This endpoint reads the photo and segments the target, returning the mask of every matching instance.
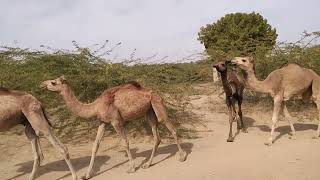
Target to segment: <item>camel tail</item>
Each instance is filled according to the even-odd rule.
[[[53,126],[49,119],[48,118],[47,114],[44,108],[42,107],[41,107],[43,114],[46,120],[50,127],[54,127]]]
[[[310,102],[311,98],[313,94],[313,80],[310,85],[306,91],[302,94],[302,99],[304,103],[306,103]]]
[[[153,93],[152,96],[151,100],[151,104],[152,108],[156,115],[158,122],[164,122],[168,121],[168,118],[166,108],[164,104],[163,99],[158,95]]]

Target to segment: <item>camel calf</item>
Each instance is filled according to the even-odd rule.
[[[226,97],[226,103],[228,108],[229,122],[229,135],[227,141],[228,142],[233,142],[234,138],[232,132],[232,124],[235,119],[237,122],[237,128],[238,132],[241,128],[243,132],[247,133],[247,131],[243,122],[242,110],[241,107],[243,96],[244,85],[238,80],[237,76],[234,71],[228,73],[227,66],[227,64],[223,62],[219,62],[219,63],[213,65],[213,68],[217,68],[216,69],[220,74],[223,87]],[[238,103],[238,110],[239,120],[237,117],[235,108],[235,104],[236,100]]]

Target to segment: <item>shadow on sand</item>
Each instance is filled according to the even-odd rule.
[[[154,163],[150,166],[153,166],[166,160],[174,156],[178,151],[176,144],[172,144],[168,145],[162,146],[159,147],[155,156],[161,154],[167,154],[169,155],[157,162],[152,162]],[[134,148],[130,150],[134,159],[140,157],[142,157],[146,159],[136,167],[139,168],[140,168],[142,164],[148,160],[151,154],[152,150],[152,149],[147,150],[140,152],[139,153],[137,148]],[[193,144],[191,143],[181,143],[181,146],[184,151],[186,151],[188,157],[192,150]],[[107,169],[100,172],[94,175],[99,175],[108,171],[116,167],[114,166],[112,167]],[[120,165],[125,163],[129,161],[127,160],[121,163],[120,164]],[[126,154],[123,150],[122,154],[123,152],[126,156]]]
[[[249,117],[245,116],[243,116],[243,122],[247,130],[249,127],[254,127],[254,124],[255,120]],[[241,133],[237,131],[236,130],[236,134],[235,132],[233,138],[236,139],[236,135],[237,136]],[[237,122],[235,122],[234,121],[233,126],[237,126]]]
[[[257,128],[262,131],[265,132],[271,132],[271,129],[269,125],[255,125],[255,120],[249,117],[243,117],[244,122],[246,127],[248,128],[250,127]],[[298,123],[295,123],[293,124],[296,131],[315,130],[317,130],[318,126],[317,124]],[[279,132],[279,135],[276,136],[274,140],[274,142],[275,142],[285,135],[287,134],[292,135],[291,133],[291,129],[289,125],[285,125],[285,126],[276,127],[275,132]],[[236,137],[238,134],[239,133],[235,133],[234,137]]]
[[[58,161],[52,162],[45,164],[40,167],[38,171],[37,176],[38,177],[47,173],[58,171],[70,171],[64,160],[60,160]],[[101,171],[101,167],[111,158],[108,156],[97,156],[94,164],[93,171],[95,175],[98,175],[106,172],[114,168],[116,168],[128,162],[128,160],[126,160],[113,166],[108,168]],[[174,143],[170,145],[166,145],[162,146],[160,145],[156,154],[169,154],[168,156],[161,160],[157,162],[153,163],[153,165],[157,164],[168,159],[173,156],[177,153],[177,147]],[[31,173],[33,165],[33,161],[29,161],[27,162],[21,163],[14,165],[19,167],[17,171],[19,173],[13,177],[6,179],[9,180],[13,180],[17,178]],[[76,171],[78,171],[81,169],[86,168],[89,164],[91,156],[81,157],[72,159],[72,163]],[[141,157],[145,157],[144,163],[148,159],[151,154],[152,149],[141,152],[138,152],[138,148],[134,148],[130,150],[134,158]],[[193,143],[182,143],[181,146],[187,152],[188,156],[192,151]],[[65,175],[57,179],[62,179],[72,174],[70,172]],[[138,167],[142,166],[142,162]],[[81,176],[78,174],[79,178]]]
[[[37,177],[50,172],[61,171],[69,171],[69,169],[65,161],[63,160],[58,160],[60,161],[51,162],[40,166],[38,171],[37,173]],[[6,180],[13,180],[17,178],[26,174],[30,174],[32,170],[33,165],[33,161],[27,161],[29,162],[20,163],[15,165],[15,166],[19,166],[19,169],[17,171],[19,174]],[[73,165],[74,165],[75,170],[77,171],[88,166],[91,157],[90,156],[87,156],[83,157],[75,158],[71,160]],[[100,167],[107,162],[110,158],[109,156],[97,156],[96,159],[94,169],[95,172],[100,170]],[[70,173],[65,176],[71,175]]]
[[[313,130],[317,130],[318,126],[319,125],[314,124],[298,123],[293,123],[293,125],[295,129],[295,131],[300,131]],[[280,133],[279,135],[275,137],[274,142],[275,142],[281,138],[283,136],[287,134],[292,135],[290,126],[289,125],[285,125],[285,126],[276,127],[275,132],[279,132]],[[265,132],[270,132],[271,130],[270,126],[266,125],[258,125],[253,127],[256,127],[262,131]]]

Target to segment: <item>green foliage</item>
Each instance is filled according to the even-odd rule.
[[[207,64],[199,63],[165,64],[156,64],[152,65],[144,64],[138,64],[129,66],[121,63],[115,64],[111,64],[96,58],[92,58],[82,53],[56,53],[34,52],[27,49],[11,48],[4,48],[0,53],[0,86],[6,87],[12,89],[27,91],[37,97],[44,105],[49,113],[50,118],[60,136],[67,138],[78,139],[86,134],[90,135],[96,131],[91,129],[96,126],[96,121],[89,121],[81,119],[71,114],[58,94],[45,90],[39,88],[41,82],[48,79],[53,79],[58,77],[64,75],[78,98],[84,102],[90,102],[97,98],[105,89],[125,83],[132,80],[137,81],[146,87],[154,90],[161,94],[167,101],[169,116],[178,127],[184,117],[188,115],[185,111],[185,99],[187,94],[192,92],[191,83],[209,81],[211,73],[210,68]],[[147,126],[143,120],[135,122],[128,126],[138,129]]]
[[[256,73],[259,78],[266,78],[268,74],[274,70],[282,67],[289,63],[295,63],[307,68],[313,69],[317,73],[320,75],[320,48],[319,44],[313,42],[320,38],[320,32],[314,32],[310,33],[304,32],[303,38],[295,43],[282,43],[277,46],[274,50],[266,54],[257,52],[255,56],[255,61]]]
[[[262,51],[266,52],[269,50],[273,49],[276,42],[277,35],[276,30],[269,25],[266,19],[265,19],[258,13],[253,12],[251,13],[232,13],[226,15],[216,22],[212,24],[208,24],[204,27],[201,27],[200,31],[198,34],[198,40],[204,45],[206,50],[208,54],[217,57],[217,53],[220,57],[233,56],[241,54],[253,54],[257,51]]]

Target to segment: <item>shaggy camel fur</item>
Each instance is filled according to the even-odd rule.
[[[274,101],[274,107],[272,119],[271,136],[265,144],[268,145],[272,145],[274,138],[274,132],[280,113],[283,113],[285,118],[289,123],[292,131],[292,135],[295,136],[295,130],[291,120],[292,118],[288,111],[286,106],[285,101],[289,100],[292,96],[301,95],[304,101],[309,101],[312,96],[316,104],[319,112],[320,112],[320,78],[313,70],[301,67],[296,64],[289,64],[286,66],[271,72],[265,80],[260,81],[256,78],[254,68],[254,61],[252,57],[235,57],[232,61],[232,63],[236,64],[242,69],[247,82],[250,87],[254,90],[258,92],[266,93],[270,94]],[[320,122],[318,126],[317,134],[314,138],[319,138],[320,134]]]
[[[104,132],[106,123],[111,123],[119,136],[120,136],[123,142],[122,144],[126,151],[129,159],[130,167],[129,172],[134,172],[135,168],[132,156],[130,152],[129,145],[123,126],[126,121],[130,121],[136,119],[145,115],[145,116],[151,127],[154,138],[154,146],[150,158],[142,167],[147,169],[152,164],[152,160],[160,143],[160,139],[157,127],[159,122],[163,123],[169,130],[175,139],[179,152],[179,161],[185,161],[186,157],[186,153],[181,149],[175,128],[169,120],[166,111],[162,98],[152,91],[141,87],[137,82],[133,82],[111,88],[103,92],[94,102],[87,104],[82,103],[76,98],[71,89],[66,82],[63,76],[54,80],[47,80],[42,83],[48,90],[58,92],[63,98],[68,108],[75,114],[81,117],[86,118],[96,117],[100,120],[101,124],[98,129],[98,132],[93,147],[91,161],[84,179],[88,179],[92,177],[92,169],[97,151]]]
[[[45,113],[41,104],[36,98],[29,94],[21,91],[9,90],[5,88],[0,88],[0,131],[6,131],[15,126],[21,124],[25,126],[25,133],[27,137],[31,142],[32,148],[34,155],[34,162],[32,171],[29,179],[31,180],[35,179],[36,173],[41,162],[43,158],[42,150],[41,150],[39,138],[39,133],[43,133],[44,135],[52,144],[62,155],[70,169],[73,179],[76,180],[77,178],[75,171],[70,161],[69,154],[67,149],[53,134],[51,125],[45,114]]]
[[[244,86],[238,79],[236,74],[234,71],[228,72],[227,63],[230,63],[228,62],[219,62],[213,65],[213,66],[220,74],[221,79],[223,87],[226,97],[226,103],[228,108],[229,116],[229,135],[227,141],[228,142],[233,142],[234,139],[232,131],[232,125],[234,120],[238,121],[237,122],[237,127],[238,133],[241,128],[243,132],[247,133],[247,131],[243,122],[243,119],[241,106],[243,98],[243,94]],[[238,112],[239,118],[237,118],[235,106],[235,105],[236,100],[238,103]]]

